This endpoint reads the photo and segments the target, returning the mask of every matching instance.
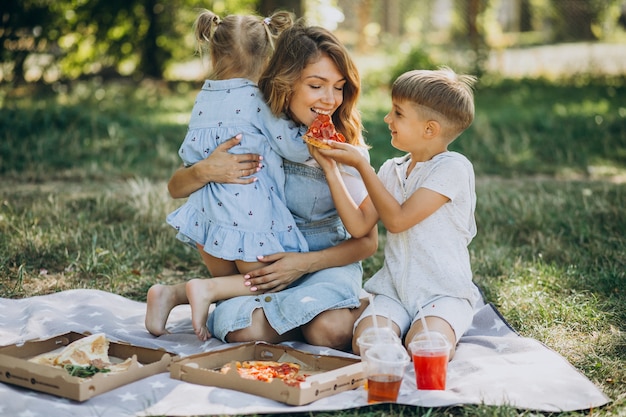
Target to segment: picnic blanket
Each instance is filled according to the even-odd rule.
[[[400,404],[429,407],[469,404],[506,405],[521,409],[549,412],[582,410],[601,406],[611,401],[595,385],[558,354],[537,341],[517,335],[491,304],[482,304],[476,309],[472,327],[462,338],[454,358],[449,364],[447,389],[443,391],[417,391],[412,364],[408,365],[398,400]],[[236,391],[193,384],[170,378],[169,373],[161,373],[118,388],[80,403],[14,386],[0,383],[0,415],[23,416],[149,416],[234,415],[342,410],[367,406],[366,395],[363,387],[318,400],[308,405],[295,407],[261,397]],[[110,340],[127,342],[140,346],[164,349],[182,356],[223,348],[229,346],[215,339],[204,342],[198,341],[191,327],[189,306],[178,306],[172,312],[168,325],[173,334],[155,337],[145,331],[144,322],[146,305],[111,293],[95,290],[72,290],[24,299],[0,299],[0,346],[38,339],[44,339],[68,332],[93,333],[104,332]],[[347,353],[297,342],[285,343],[294,348],[320,354],[354,356]]]

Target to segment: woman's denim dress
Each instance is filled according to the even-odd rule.
[[[341,267],[330,268],[305,275],[280,292],[238,297],[219,302],[209,318],[207,325],[212,335],[224,341],[227,334],[250,326],[253,311],[258,308],[262,308],[271,326],[280,334],[301,326],[307,323],[320,313],[330,309],[354,308],[360,305],[359,296],[362,285],[362,264],[358,262]],[[296,223],[305,237],[311,251],[321,250],[333,246],[350,237],[337,214],[325,177],[321,169],[301,164],[285,161],[286,187],[285,191],[288,207],[296,219]]]

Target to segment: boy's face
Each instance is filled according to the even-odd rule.
[[[394,148],[404,152],[412,152],[418,144],[423,131],[425,130],[425,121],[419,115],[414,105],[410,102],[406,100],[401,101],[394,99],[392,101],[392,107],[389,113],[384,117],[384,121],[388,124],[392,138],[391,143]]]

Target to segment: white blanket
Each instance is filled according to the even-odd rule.
[[[454,358],[449,365],[446,391],[417,391],[412,364],[408,365],[398,400],[400,404],[430,407],[469,404],[508,405],[516,408],[549,412],[582,410],[602,406],[610,401],[596,386],[558,354],[535,340],[519,336],[491,305],[483,305],[476,310],[472,327],[462,338]],[[113,417],[158,415],[179,416],[202,415],[233,415],[340,410],[367,406],[366,395],[363,387],[322,399],[305,406],[294,407],[260,397],[230,390],[198,385],[171,379],[168,373],[162,373],[116,389],[80,403],[10,385],[0,383],[0,415],[23,416],[84,416]],[[189,306],[176,307],[171,314],[169,324],[172,334],[159,337],[151,336],[144,328],[145,304],[97,290],[71,290],[44,296],[21,299],[0,299],[0,346],[36,339],[42,339],[72,331],[83,333],[103,332],[112,340],[128,342],[139,346],[161,348],[182,356],[222,348],[224,344],[214,339],[204,343],[198,341],[192,330]],[[314,353],[352,356],[342,352],[295,342],[287,345]]]

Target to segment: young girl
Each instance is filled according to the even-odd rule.
[[[190,195],[187,202],[167,217],[167,222],[177,230],[179,240],[196,245],[212,277],[211,290],[199,295],[190,283],[187,290],[192,310],[192,324],[195,332],[202,341],[210,336],[206,327],[209,306],[212,302],[240,295],[251,294],[242,279],[228,277],[234,274],[245,273],[258,267],[257,256],[280,252],[301,252],[309,250],[307,243],[286,206],[284,188],[283,158],[301,162],[309,157],[301,137],[304,130],[288,119],[279,119],[272,114],[256,84],[273,51],[274,41],[278,34],[293,24],[292,14],[280,11],[268,18],[262,19],[256,16],[231,15],[222,19],[207,9],[198,16],[195,25],[195,34],[200,47],[208,48],[213,66],[212,76],[206,81],[194,104],[188,131],[178,153],[187,167],[206,159],[223,141],[242,133],[242,141],[230,152],[260,154],[263,159],[263,165],[252,184],[226,184],[210,183]],[[147,323],[149,331],[158,335],[164,330],[152,323]]]
[[[331,150],[311,151],[324,167],[337,208],[342,217],[369,228],[380,218],[387,230],[384,267],[365,283],[365,289],[375,295],[374,302],[357,321],[353,341],[353,350],[358,354],[359,348],[355,342],[365,329],[373,326],[373,312],[391,319],[398,335],[406,335],[405,347],[425,330],[420,317],[424,316],[428,329],[443,333],[452,347],[450,358],[459,339],[471,324],[474,304],[480,296],[472,278],[468,246],[476,232],[474,213],[476,202],[473,166],[462,154],[449,151],[448,147],[472,122],[474,117],[473,86],[476,78],[466,75],[458,75],[447,67],[434,71],[411,71],[400,76],[392,86],[392,109],[384,118],[391,132],[391,143],[396,149],[408,152],[406,156],[389,160],[380,168],[378,176],[359,151],[350,145],[330,142]],[[335,164],[330,159],[354,166],[361,174],[379,216],[358,211],[342,189],[341,178],[333,174]],[[378,318],[379,323],[387,322],[385,318]]]

